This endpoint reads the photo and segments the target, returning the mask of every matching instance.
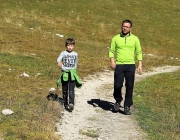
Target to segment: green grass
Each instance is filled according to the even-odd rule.
[[[74,37],[76,41],[75,51],[79,53],[79,60],[78,73],[82,79],[89,74],[109,69],[108,47],[110,46],[111,38],[116,34],[120,32],[120,25],[123,19],[131,19],[133,22],[133,28],[132,32],[140,38],[144,56],[143,65],[144,72],[150,68],[165,65],[179,65],[179,47],[180,41],[178,37],[180,36],[180,28],[178,24],[180,20],[178,17],[180,10],[179,6],[180,2],[176,0],[158,0],[160,1],[152,0],[133,1],[127,0],[123,1],[115,0],[97,0],[76,0],[72,1],[66,0],[50,0],[45,1],[39,0],[29,0],[23,1],[13,0],[0,0],[0,21],[0,76],[0,96],[1,102],[0,109],[9,108],[16,112],[11,116],[4,116],[0,113],[0,133],[4,136],[5,140],[12,139],[22,139],[26,140],[33,139],[56,139],[54,132],[54,125],[60,117],[59,114],[61,109],[59,104],[48,102],[46,98],[49,89],[54,86],[60,74],[60,70],[57,66],[56,60],[61,51],[65,50],[64,43],[66,37]],[[27,78],[20,76],[24,71],[31,76]],[[62,34],[65,38],[60,38],[55,34]]]
[[[180,137],[180,112],[179,114],[180,105],[179,107],[180,101],[180,71],[176,71],[178,72],[160,74],[149,78],[137,84],[136,83],[135,90],[136,95],[135,98],[135,107],[139,109],[139,111],[136,115],[140,125],[148,134],[150,138],[151,139],[166,140],[179,139]]]

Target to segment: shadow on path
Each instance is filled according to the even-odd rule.
[[[103,110],[110,111],[113,113],[117,113],[118,112],[114,110],[114,103],[108,101],[97,99],[92,99],[89,101],[86,102],[94,107],[99,107],[103,109]],[[119,113],[124,114],[124,112],[120,110],[119,109]]]

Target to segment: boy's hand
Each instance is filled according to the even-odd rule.
[[[60,61],[58,64],[59,67],[62,67],[62,63]]]

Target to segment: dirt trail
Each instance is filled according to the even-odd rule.
[[[129,116],[125,115],[121,112],[115,113],[113,110],[114,99],[112,95],[113,91],[113,71],[107,71],[102,73],[98,73],[94,75],[90,75],[83,83],[83,87],[80,89],[76,89],[76,101],[74,111],[72,112],[63,111],[62,114],[63,119],[56,125],[57,130],[56,134],[60,134],[62,136],[62,140],[145,140],[144,136],[147,134],[144,134],[135,121],[133,117],[133,106],[132,109],[132,115]],[[164,67],[159,67],[150,72],[146,72],[141,75],[136,74],[136,78],[135,83],[149,76],[154,75],[159,73],[170,72],[180,69],[180,66],[166,66]],[[120,109],[123,110],[123,108]]]

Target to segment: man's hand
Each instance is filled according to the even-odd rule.
[[[142,74],[142,61],[139,61],[138,69],[138,73],[141,74]]]
[[[110,58],[110,65],[113,70],[115,69],[116,65],[115,60],[114,62],[114,58]]]
[[[142,65],[139,65],[138,68],[138,73],[141,74],[142,74]]]

